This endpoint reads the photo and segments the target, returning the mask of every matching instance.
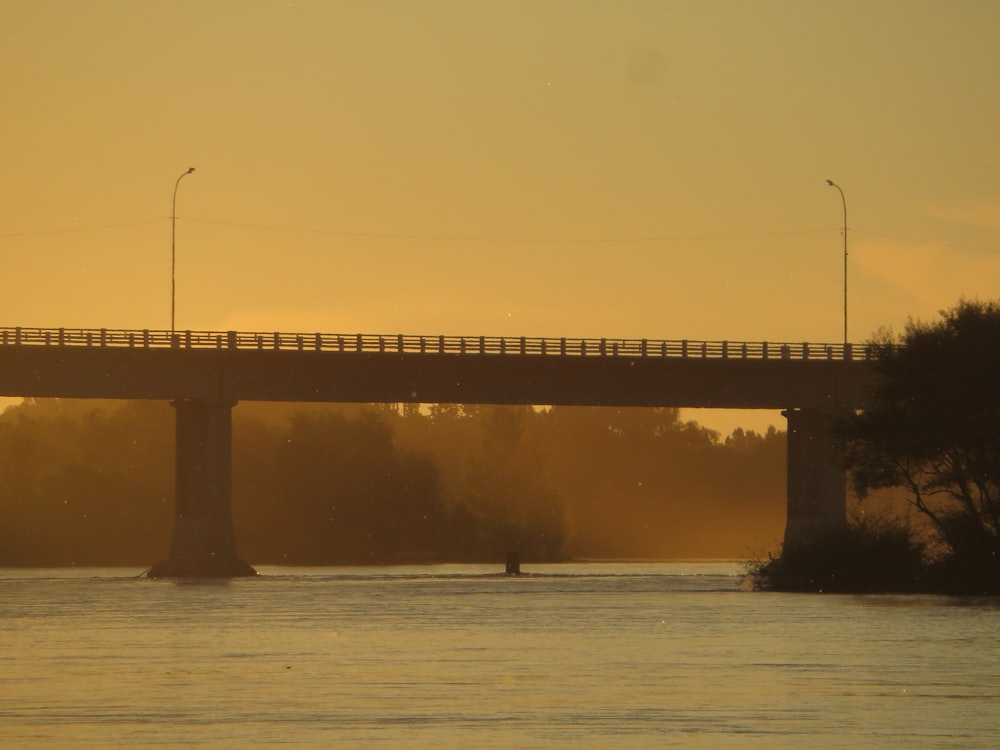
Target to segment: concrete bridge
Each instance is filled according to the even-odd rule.
[[[846,482],[832,451],[828,427],[839,410],[859,406],[873,376],[867,347],[832,344],[664,340],[378,335],[309,333],[0,328],[0,396],[170,400],[176,410],[176,516],[169,560],[153,565],[150,576],[229,576],[254,574],[252,567],[238,558],[231,511],[231,410],[239,401],[460,403],[703,408],[781,409],[788,420],[787,546],[819,525],[845,522]]]

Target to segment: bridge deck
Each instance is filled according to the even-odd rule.
[[[836,408],[859,403],[871,377],[868,349],[830,344],[790,344],[594,339],[394,336],[220,332],[191,332],[0,328],[0,396],[238,401],[483,403],[512,404],[648,406],[727,408]]]
[[[47,328],[17,328],[0,328],[0,345],[83,346],[145,348],[295,350],[302,351],[361,352],[583,356],[739,359],[870,360],[873,354],[867,345],[796,342],[766,342],[592,338],[556,338],[534,337],[388,335],[312,333],[191,331]]]

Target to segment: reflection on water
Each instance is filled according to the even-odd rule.
[[[4,747],[250,746],[455,748],[546,747],[992,747],[1000,744],[1000,609],[995,600],[961,600],[938,597],[785,595],[742,592],[739,565],[729,563],[524,565],[526,576],[505,577],[501,568],[482,566],[423,566],[391,568],[263,568],[261,577],[213,583],[144,580],[136,570],[0,570],[0,736]]]

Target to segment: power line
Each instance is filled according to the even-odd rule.
[[[850,231],[874,237],[908,243],[928,245],[982,254],[988,253],[989,251],[979,248],[949,244],[933,240],[921,240],[909,238],[902,238],[852,227]]]
[[[627,236],[605,237],[581,237],[469,236],[342,230],[335,229],[258,224],[203,218],[183,218],[185,222],[267,231],[328,235],[348,237],[418,241],[514,244],[628,244],[711,241],[748,239],[830,233],[843,231],[841,227],[759,232],[682,235]],[[170,219],[152,218],[111,224],[14,232],[0,232],[0,237],[25,237],[105,231],[164,222]],[[983,254],[989,252],[983,249],[929,240],[907,238],[851,227],[851,232],[895,241],[935,246]]]
[[[608,244],[740,239],[833,232],[833,229],[817,229],[774,231],[755,233],[661,236],[624,236],[595,238],[591,237],[557,237],[551,238],[514,236],[500,237],[393,233],[312,228],[252,224],[210,219],[196,219],[188,218],[188,222],[219,225],[261,230],[324,234],[356,237],[413,240],[455,242],[546,244]]]
[[[135,221],[104,225],[99,225],[54,229],[25,231],[19,232],[0,232],[0,237],[21,237],[76,233],[83,232],[99,231],[129,227],[161,222],[163,219],[145,219]]]

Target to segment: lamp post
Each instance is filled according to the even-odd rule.
[[[190,167],[176,179],[173,195],[171,219],[171,331],[171,339],[175,331],[175,309],[176,287],[176,209],[177,193],[180,181],[187,175],[195,171],[195,167]]]
[[[826,181],[828,185],[837,189],[841,196],[843,208],[843,297],[844,316],[843,341],[846,348],[848,339],[847,272],[847,260],[848,256],[847,237],[847,207],[846,200],[842,188],[833,181],[828,178]]]

